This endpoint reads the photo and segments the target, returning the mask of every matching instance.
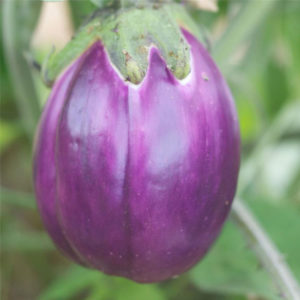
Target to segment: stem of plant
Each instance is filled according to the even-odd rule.
[[[300,300],[300,288],[289,267],[284,260],[283,256],[278,250],[249,209],[246,205],[244,201],[237,199],[234,202],[231,215],[232,219],[244,233],[255,253],[260,261],[270,273],[272,277],[277,284],[282,296],[286,299],[293,300]],[[293,103],[287,105],[283,110],[283,112],[278,116],[257,145],[248,160],[244,163],[243,170],[248,169],[248,166],[252,166],[257,161],[262,162],[261,155],[264,148],[270,144],[274,143],[290,126],[297,117],[296,113],[291,117],[291,111],[297,112],[298,103]],[[244,175],[239,179],[242,179],[239,185],[239,194],[243,193],[248,185],[248,183],[252,181],[257,173],[255,168],[251,168],[250,171],[244,171],[239,175]]]
[[[251,247],[256,254],[261,263],[271,274],[278,286],[281,295],[284,299],[295,300],[300,300],[300,288],[289,267],[286,263],[282,254],[279,252],[274,244],[260,225],[254,216],[243,202],[239,199],[235,199],[232,209],[231,216],[233,220],[244,233],[249,241]]]

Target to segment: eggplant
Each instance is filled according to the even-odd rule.
[[[157,282],[179,275],[194,266],[207,252],[219,234],[230,209],[236,190],[240,159],[240,139],[238,119],[231,92],[216,65],[203,45],[189,32],[183,29],[183,35],[190,48],[190,73],[184,80],[178,80],[170,70],[157,48],[151,47],[148,57],[148,68],[144,78],[140,84],[132,84],[122,77],[111,61],[107,52],[101,41],[96,41],[59,76],[55,83],[42,115],[37,134],[34,158],[34,183],[38,205],[45,227],[61,252],[74,261],[86,267],[100,270],[104,273],[128,278],[141,283]]]

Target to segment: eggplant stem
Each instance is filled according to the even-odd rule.
[[[272,277],[277,285],[282,298],[292,300],[300,300],[300,290],[299,285],[288,265],[285,261],[284,256],[280,253],[275,245],[261,226],[258,221],[244,202],[239,199],[235,199],[231,213],[231,217],[244,234],[248,240],[252,249],[256,253],[257,257],[263,266],[265,267]]]

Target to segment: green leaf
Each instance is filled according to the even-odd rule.
[[[250,141],[256,137],[262,125],[263,120],[259,110],[260,104],[259,100],[260,100],[254,87],[244,75],[243,73],[237,71],[230,78],[229,84],[232,86],[232,92],[235,98],[239,117],[240,128],[242,140],[242,143],[246,145]]]
[[[261,167],[264,163],[267,158],[265,154],[266,154],[266,148],[276,144],[283,134],[290,131],[297,130],[300,128],[299,114],[300,108],[300,100],[289,102],[283,107],[278,115],[269,128],[263,132],[263,135],[249,158],[243,162],[239,177],[238,190],[239,194],[243,194],[248,189],[249,185],[253,183],[257,176],[259,172]]]
[[[136,84],[140,83],[145,76],[148,66],[148,61],[149,51],[152,46],[156,47],[166,62],[167,66],[178,79],[183,79],[190,73],[190,53],[188,44],[183,37],[179,27],[171,11],[165,6],[158,8],[148,6],[141,9],[122,9],[117,12],[110,10],[100,11],[98,15],[92,21],[82,28],[70,43],[60,52],[56,55],[50,56],[43,67],[43,76],[46,84],[51,85],[62,70],[78,57],[95,42],[98,40],[102,42],[105,47],[112,62],[124,77],[124,79]]]
[[[231,294],[256,295],[270,299],[279,299],[277,288],[268,273],[264,270],[263,266],[259,266],[257,259],[247,244],[241,232],[231,222],[227,222],[221,235],[214,246],[203,261],[198,264],[190,273],[191,279],[198,287],[206,291]],[[261,199],[249,202],[250,207],[255,213],[259,221],[286,258],[288,263],[299,280],[300,278],[300,261],[299,257],[300,249],[300,244],[295,242],[299,236],[300,220],[299,211],[297,212],[293,206],[287,203],[282,203],[277,205],[273,205]]]
[[[242,234],[231,222],[227,222],[221,235],[205,259],[201,262],[190,272],[191,280],[200,288],[206,291],[231,294],[254,294],[267,297],[270,299],[277,299],[276,294],[276,290],[271,280],[266,272],[259,265],[255,256],[247,245]]]
[[[2,187],[0,187],[0,196],[1,204],[7,204],[25,208],[30,209],[35,209],[36,207],[35,199],[34,195],[28,193],[16,191]]]
[[[254,201],[248,201],[248,205],[249,205],[259,221],[263,226],[265,230],[283,255],[283,259],[285,259],[293,272],[299,283],[300,281],[300,243],[298,243],[299,238],[300,218],[300,210],[299,205],[290,203],[283,200],[275,204],[268,199],[264,198],[258,198]]]
[[[101,280],[103,280],[103,276],[100,272],[83,268],[78,266],[74,266],[70,267],[68,271],[62,276],[56,279],[38,298],[38,300],[56,300],[61,299],[65,300],[70,299],[77,294],[82,291],[91,287],[94,283],[101,284]]]
[[[15,140],[21,135],[22,131],[22,130],[18,124],[14,122],[9,122],[2,120],[0,120],[0,154],[4,150]]]
[[[284,142],[269,146],[262,152],[262,156],[265,158],[259,167],[259,171],[255,181],[252,186],[252,189],[257,193],[268,195],[277,201],[282,201],[286,202],[291,200],[289,199],[284,199],[284,195],[290,195],[289,192],[292,184],[296,179],[300,171],[300,142],[296,140],[292,141],[288,140]]]
[[[39,300],[52,300],[63,299],[65,300],[70,299],[84,291],[89,292],[89,296],[87,296],[86,300],[100,300],[104,299],[125,300],[164,300],[165,298],[163,294],[160,290],[157,285],[144,285],[136,283],[126,279],[106,275],[100,272],[101,271],[87,269],[77,266],[72,266],[64,275],[56,280],[40,295]]]
[[[115,278],[114,281],[116,283],[118,288],[114,291],[112,295],[114,300],[142,300],[140,299],[147,300],[164,300],[165,298],[163,294],[160,290],[157,285],[153,284],[146,284],[148,285],[139,284],[129,280],[121,278]]]
[[[54,79],[59,75],[61,71],[65,68],[73,61],[77,58],[94,43],[97,39],[97,28],[101,25],[99,20],[94,20],[86,26],[81,29],[78,33],[74,39],[73,39],[57,54],[50,53],[48,58],[43,65],[42,72],[43,78],[45,82],[49,86],[53,84]]]
[[[6,63],[7,63],[18,107],[23,125],[27,132],[30,138],[32,137],[40,114],[40,107],[31,72],[31,69],[24,56],[24,52],[28,51],[32,33],[39,16],[41,1],[23,0],[25,1],[13,0],[4,0],[3,5],[3,37]]]
[[[162,57],[165,59],[167,66],[178,79],[184,79],[190,71],[189,46],[183,38],[178,26],[169,11],[164,6],[159,9],[146,8],[142,9],[132,9],[120,14],[117,19],[108,20],[100,35],[113,63],[125,78],[134,83],[140,83],[145,76],[148,65],[148,61],[149,49],[153,46],[157,47]]]
[[[206,42],[207,37],[205,32],[206,30],[203,26],[203,24],[197,24],[190,15],[188,11],[181,6],[179,5],[168,5],[167,8],[168,9],[170,14],[172,14],[178,23],[181,27],[185,28],[194,35],[195,35],[198,40],[205,46],[207,46],[207,40]]]
[[[233,19],[224,33],[221,37],[215,44],[213,48],[213,55],[222,70],[230,60],[235,53],[239,46],[243,45],[256,31],[258,28],[258,26],[262,26],[262,22],[266,19],[268,15],[278,1],[274,0],[262,1],[258,1],[248,0],[243,2],[241,7],[237,15]]]
[[[93,1],[86,1],[70,0],[69,2],[72,14],[74,24],[76,29],[80,27],[81,25],[90,14],[92,14],[95,9],[95,7],[94,3],[91,2]]]
[[[53,244],[45,232],[39,232],[27,231],[15,229],[11,229],[3,232],[1,239],[1,249],[4,251],[19,251],[23,252],[28,251],[48,251],[54,249]]]
[[[100,8],[104,8],[108,6],[113,4],[113,3],[117,1],[114,0],[91,0],[89,1],[95,5]]]
[[[264,75],[266,80],[265,79],[266,95],[266,107],[268,110],[269,115],[276,115],[280,109],[290,97],[290,93],[287,78],[287,69],[283,67],[281,63],[275,58],[269,62],[265,69]]]
[[[98,282],[91,288],[91,291],[85,300],[104,300],[109,299],[109,298],[111,295],[111,287],[109,281],[102,280]]]

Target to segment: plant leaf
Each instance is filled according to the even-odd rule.
[[[242,7],[241,7],[239,12],[233,19],[224,33],[214,46],[213,51],[213,55],[221,69],[223,69],[225,64],[228,64],[228,62],[239,46],[240,46],[256,31],[258,26],[265,20],[268,14],[273,8],[277,2],[276,0],[260,1],[243,1]]]
[[[19,251],[23,252],[28,251],[46,251],[54,249],[53,245],[48,236],[45,232],[22,231],[20,230],[13,229],[2,232],[1,240],[1,249],[4,251]]]
[[[139,284],[129,280],[121,278],[115,278],[114,281],[118,286],[118,287],[115,292],[114,294],[113,292],[112,298],[116,300],[142,300],[140,299],[147,300],[164,300],[165,298],[162,292],[158,287],[158,286],[154,284],[148,285],[150,284],[146,285]]]
[[[28,135],[31,138],[35,129],[40,113],[40,107],[31,72],[31,69],[24,56],[24,52],[28,51],[31,35],[33,31],[40,12],[41,2],[29,0],[24,1],[14,0],[5,0],[3,3],[3,41],[5,57],[6,61],[14,88],[15,97],[21,117],[21,120]]]
[[[66,300],[71,298],[79,292],[87,288],[90,288],[94,282],[101,283],[102,278],[103,276],[100,272],[83,268],[75,265],[70,267],[68,271],[62,276],[56,279],[38,298],[40,300],[53,300],[62,299]]]
[[[35,199],[34,195],[27,193],[13,190],[2,187],[0,187],[1,204],[5,203],[6,204],[13,205],[29,209],[34,209],[36,208]]]
[[[104,8],[110,5],[114,2],[116,1],[114,0],[91,0],[89,1],[95,5],[100,8]]]
[[[255,295],[274,300],[280,299],[277,290],[268,273],[260,266],[254,254],[246,243],[242,233],[231,222],[227,222],[220,237],[205,259],[200,263],[190,272],[191,280],[200,288],[207,291],[229,294],[251,295]],[[294,242],[299,235],[300,222],[299,213],[290,205],[286,203],[275,206],[260,199],[257,199],[249,203],[256,214],[260,222],[283,253],[287,255],[287,261],[293,270],[297,278],[300,278],[300,246]]]

